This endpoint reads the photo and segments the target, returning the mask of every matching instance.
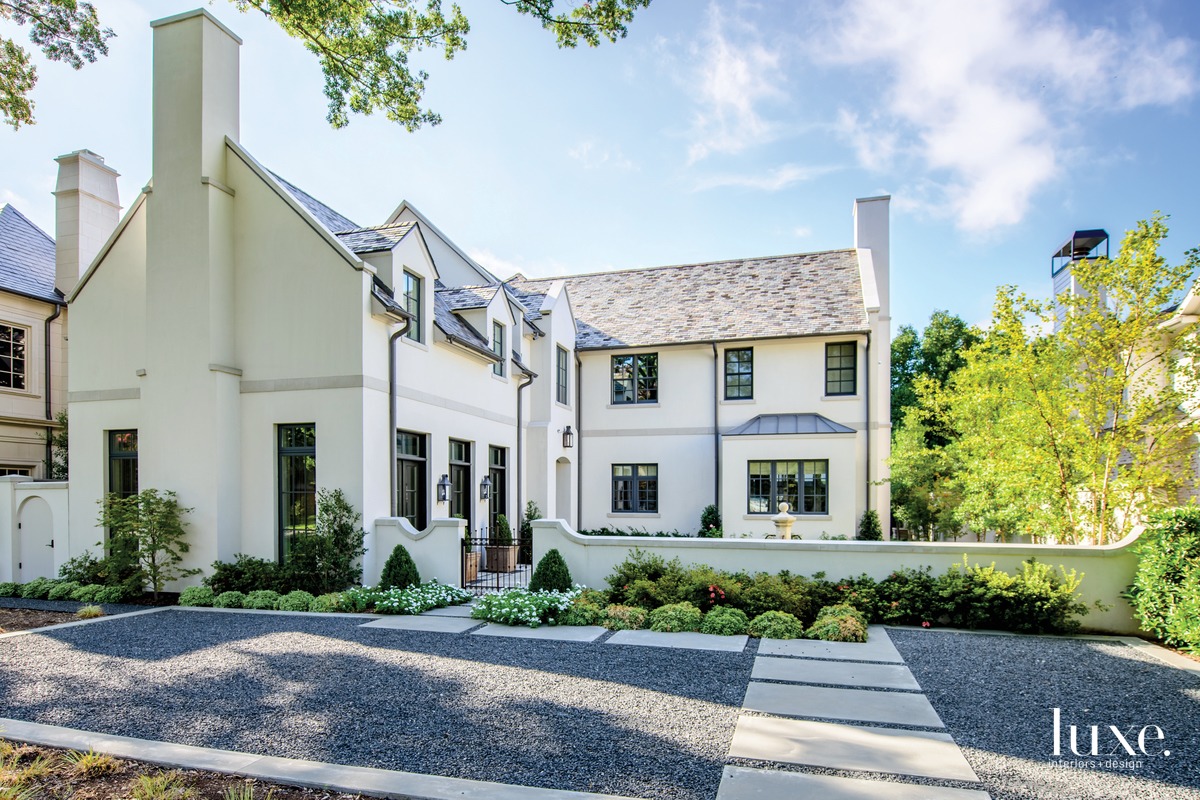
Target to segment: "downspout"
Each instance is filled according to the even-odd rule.
[[[516,456],[517,512],[518,532],[524,521],[523,493],[522,489],[524,472],[523,467],[522,402],[521,393],[532,384],[537,377],[536,373],[528,373],[528,380],[518,385],[517,391],[516,426]]]
[[[576,511],[575,530],[582,530],[582,525],[583,478],[582,471],[583,464],[582,453],[582,445],[583,439],[581,422],[582,416],[581,370],[582,366],[581,360],[576,353],[575,360],[576,369],[575,394],[576,448],[577,479],[576,494],[577,498]]]
[[[719,514],[721,509],[721,472],[719,416],[719,396],[720,390],[719,367],[719,358],[716,341],[711,343],[714,358],[713,407],[714,431],[713,435],[714,453],[714,502]]]
[[[396,373],[396,343],[399,337],[407,333],[413,321],[409,318],[404,321],[399,329],[389,336],[388,342],[389,358],[389,419],[390,459],[389,463],[390,489],[389,508],[391,517],[395,518],[398,512],[397,495],[397,472],[396,468],[397,452],[396,432],[397,428],[396,397],[397,382]]]
[[[56,303],[54,307],[54,311],[44,322],[44,365],[45,417],[48,422],[53,422],[53,414],[51,396],[52,385],[51,352],[51,324],[61,316],[63,306]],[[48,425],[46,429],[45,458],[46,477],[51,478],[53,450],[51,440],[54,428]]]
[[[865,423],[865,435],[865,510],[871,510],[871,430],[870,377],[872,365],[870,356],[871,352],[871,335],[869,330],[866,335],[866,361],[864,373]]]

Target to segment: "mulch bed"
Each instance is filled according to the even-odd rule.
[[[0,633],[8,633],[76,621],[77,617],[72,613],[24,609],[0,608]]]

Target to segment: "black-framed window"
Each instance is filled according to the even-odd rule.
[[[826,343],[826,395],[832,396],[841,395],[854,395],[857,391],[857,344],[853,342]]]
[[[466,519],[468,531],[472,530],[473,515],[471,446],[470,442],[458,440],[450,440],[449,447],[450,512],[452,517]]]
[[[4,324],[0,324],[0,388],[22,390],[26,389],[26,350],[27,330],[21,327]]]
[[[488,475],[491,482],[491,492],[489,506],[489,524],[492,531],[497,530],[498,525],[497,519],[500,514],[508,515],[507,506],[507,496],[508,492],[507,479],[507,448],[496,446],[489,446],[489,470]],[[515,525],[514,521],[510,519],[510,524]]]
[[[788,502],[791,513],[806,514],[828,514],[828,460],[791,460],[787,461],[748,461],[748,514],[777,514],[779,503]]]
[[[658,509],[658,475],[657,464],[613,464],[612,469],[612,512],[617,513],[656,513]]]
[[[418,342],[423,341],[422,289],[423,279],[405,270],[403,277],[403,307],[413,318],[405,334],[406,338]]]
[[[611,360],[612,370],[612,404],[658,403],[658,353],[653,353],[632,355],[614,355]]]
[[[492,328],[492,352],[500,359],[492,366],[493,374],[501,376],[505,375],[505,328],[503,324],[497,321],[493,321]]]
[[[560,346],[556,346],[556,396],[557,402],[565,405],[569,405],[569,355],[567,350]]]
[[[428,437],[423,434],[399,430],[396,434],[397,438],[397,515],[408,519],[416,530],[422,530],[428,525],[428,513],[429,495],[428,488],[427,447]]]
[[[313,534],[316,529],[317,504],[315,423],[278,425],[278,464],[279,476],[278,549],[280,563],[286,563],[294,541],[299,537]]]
[[[724,396],[726,400],[753,399],[753,348],[737,348],[724,350],[724,381],[725,387]]]
[[[32,467],[4,466],[0,466],[0,476],[19,476],[32,477]]]
[[[123,498],[139,493],[138,476],[138,430],[114,430],[108,432],[108,457],[109,461],[108,482],[108,492]]]

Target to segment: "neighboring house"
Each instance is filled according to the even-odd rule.
[[[731,533],[766,534],[777,503],[787,499],[803,516],[796,533],[850,535],[865,508],[879,509],[886,531],[888,430],[888,201],[878,197],[856,204],[855,250],[538,281],[501,281],[475,262],[411,205],[403,202],[381,226],[359,226],[265,168],[238,142],[238,37],[203,9],[154,22],[153,177],[68,296],[72,316],[70,546],[58,561],[94,545],[98,500],[151,487],[178,492],[193,532],[188,564],[203,567],[238,553],[285,560],[291,540],[314,526],[317,487],[342,489],[370,531],[379,519],[402,517],[419,530],[436,518],[462,516],[473,530],[490,529],[501,512],[516,520],[526,499],[579,527],[628,526],[696,531],[703,506],[720,501]]]

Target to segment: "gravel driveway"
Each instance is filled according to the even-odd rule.
[[[0,641],[0,716],[114,734],[263,754],[508,783],[655,798],[714,798],[751,668],[752,655],[599,644],[582,644],[360,628],[361,619],[167,611]]]

